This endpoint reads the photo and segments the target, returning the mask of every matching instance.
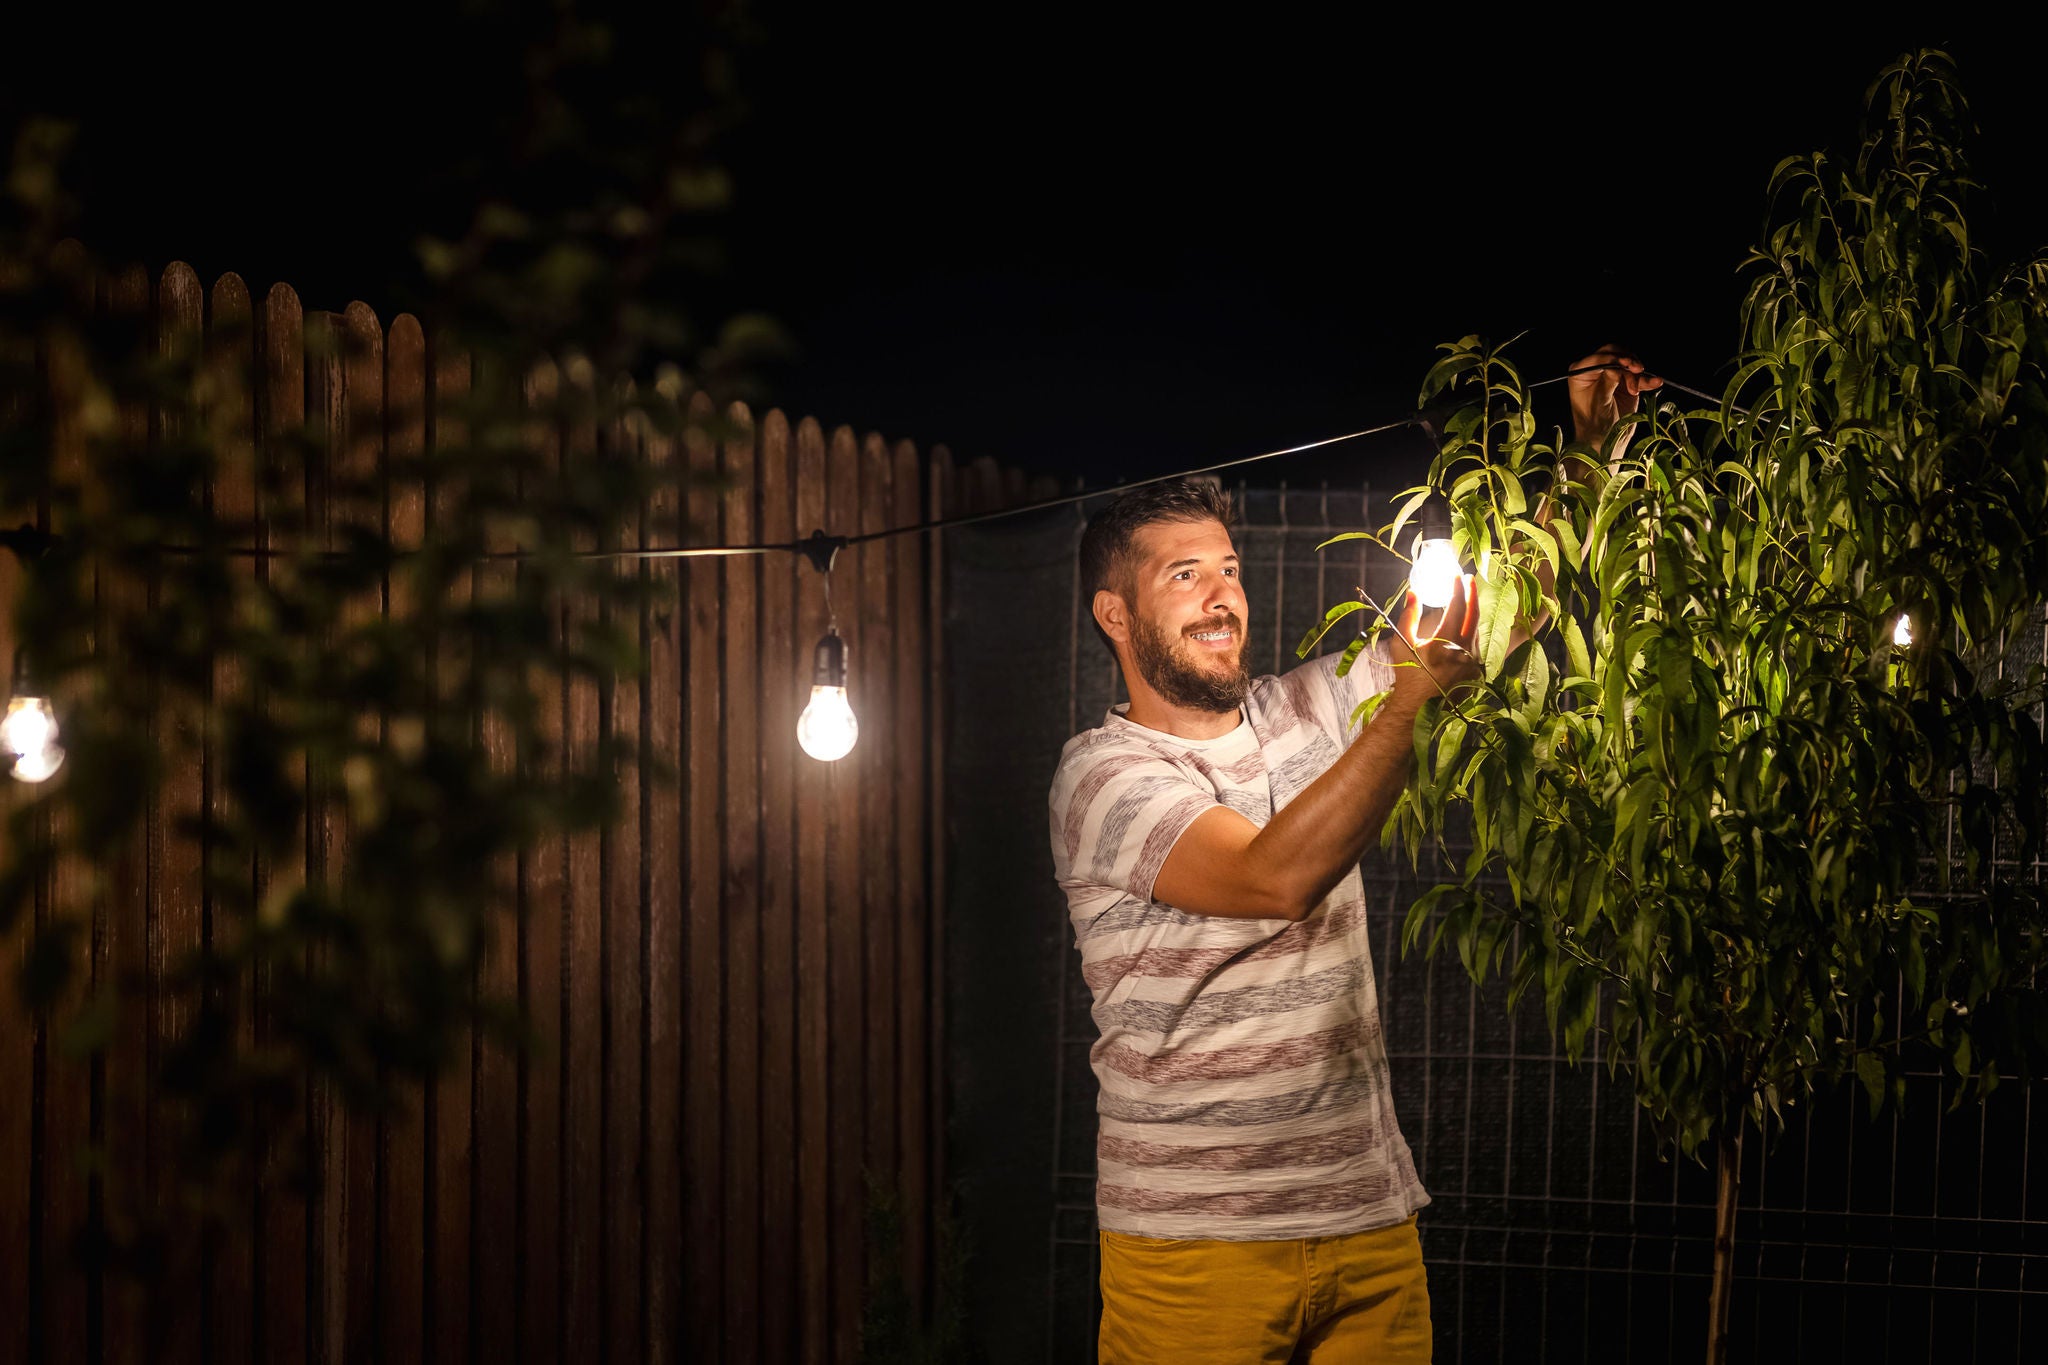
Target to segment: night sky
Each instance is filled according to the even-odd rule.
[[[1358,18],[1265,6],[1199,22],[1165,9],[934,7],[763,4],[741,71],[752,113],[726,151],[740,191],[732,238],[734,300],[777,315],[802,349],[768,377],[788,409],[1092,482],[1203,463],[1372,425],[1407,410],[1438,341],[1521,332],[1527,373],[1549,375],[1601,341],[1622,340],[1684,383],[1717,390],[1736,342],[1737,264],[1763,223],[1765,179],[1780,156],[1821,146],[1853,151],[1864,87],[1887,60],[1909,45],[1944,42],[1956,53],[1983,132],[1974,159],[1995,196],[1975,216],[1994,252],[2048,242],[2039,33],[1984,23],[1802,26],[1771,10],[1718,32],[1621,9],[1580,9],[1564,24],[1482,24],[1474,9],[1358,7]],[[414,236],[464,213],[444,168],[492,128],[518,87],[497,47],[518,25],[485,12],[366,6],[323,11],[328,29],[84,14],[42,18],[4,53],[4,111],[51,108],[79,119],[88,236],[108,252],[292,281],[313,307],[396,296]],[[1416,448],[1397,440],[1267,467],[1270,478],[1399,480]],[[640,52],[664,40],[629,21],[620,27]]]

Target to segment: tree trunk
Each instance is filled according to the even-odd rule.
[[[1732,1124],[1724,1127],[1717,1141],[1718,1160],[1712,1271],[1708,1316],[1707,1365],[1726,1365],[1728,1327],[1732,1289],[1735,1225],[1744,1122],[1739,1116]]]

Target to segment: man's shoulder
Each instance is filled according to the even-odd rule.
[[[1055,787],[1101,764],[1127,757],[1139,759],[1168,756],[1133,726],[1116,724],[1112,722],[1077,733],[1064,744],[1055,775]]]

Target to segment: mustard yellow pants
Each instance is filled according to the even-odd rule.
[[[1099,1340],[1101,1365],[1400,1365],[1431,1360],[1432,1342],[1429,1298],[1414,1217],[1392,1227],[1339,1237],[1247,1242],[1148,1238],[1101,1231],[1102,1316]]]

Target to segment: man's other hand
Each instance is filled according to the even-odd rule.
[[[1440,691],[1450,695],[1480,676],[1480,662],[1473,650],[1478,618],[1476,586],[1471,575],[1459,575],[1453,584],[1451,600],[1442,611],[1431,635],[1420,635],[1421,604],[1412,590],[1406,594],[1396,622],[1397,640],[1390,653],[1397,667],[1394,692],[1409,695],[1420,701]]]
[[[1641,361],[1625,349],[1609,344],[1576,362],[1569,382],[1576,439],[1599,450],[1618,421],[1638,411],[1641,394],[1662,387],[1663,379],[1647,372]],[[1610,456],[1617,460],[1627,446],[1629,433],[1625,433]]]

